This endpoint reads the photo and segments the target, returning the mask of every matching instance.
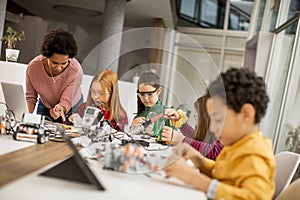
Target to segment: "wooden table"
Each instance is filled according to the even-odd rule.
[[[72,155],[71,149],[63,142],[55,142],[49,141],[44,144],[38,144],[22,149],[9,153],[0,156],[0,187],[23,176],[35,171],[47,165],[56,161],[62,160]]]

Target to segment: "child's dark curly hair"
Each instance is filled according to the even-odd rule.
[[[75,57],[77,53],[77,46],[76,42],[71,33],[67,31],[60,28],[53,30],[50,31],[46,34],[42,43],[41,48],[42,55],[48,58],[52,56],[55,53],[59,54],[68,55],[70,59],[71,58]]]
[[[241,111],[241,107],[246,103],[249,103],[253,105],[256,111],[255,119],[255,123],[259,123],[261,119],[265,114],[267,109],[269,98],[267,94],[265,85],[264,81],[262,77],[258,77],[255,73],[246,68],[232,68],[218,76],[216,80],[211,83],[208,89],[211,97],[217,96],[223,99],[226,105],[238,113]]]

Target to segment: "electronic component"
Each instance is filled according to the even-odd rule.
[[[140,140],[126,139],[122,139],[121,141],[121,145],[124,146],[129,143],[133,143],[141,145],[144,147],[149,147],[149,145],[150,143],[144,140]]]
[[[10,134],[13,132],[13,128],[11,124],[11,120],[9,119],[8,115],[0,115],[0,134],[5,134],[9,135]]]
[[[98,108],[89,106],[85,109],[84,115],[82,121],[82,128],[91,130],[95,130],[97,126],[98,123],[103,119],[103,115],[101,111]]]
[[[151,124],[155,122],[159,119],[163,117],[165,115],[162,113],[160,114],[158,114],[152,117],[150,118],[152,119],[147,119],[143,124],[136,126],[132,127],[128,132],[128,134],[139,134],[144,132],[147,127]]]
[[[17,125],[16,130],[13,134],[13,139],[17,140],[35,142],[42,144],[49,140],[48,139],[49,134],[47,130],[45,128],[44,123],[45,117],[41,115],[37,114],[28,113],[24,113],[22,118],[22,122],[21,122]]]
[[[129,142],[124,146],[120,146],[110,143],[105,143],[102,147],[97,149],[97,158],[105,163],[104,169],[108,169],[115,170],[123,172],[135,172],[140,173],[157,172],[160,167],[161,166],[165,165],[166,161],[160,159],[162,158],[159,154],[155,154],[151,155],[141,146],[134,142],[133,143]],[[162,160],[161,163],[157,161]]]

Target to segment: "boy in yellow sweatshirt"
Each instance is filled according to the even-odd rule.
[[[272,199],[275,189],[275,163],[271,140],[263,136],[259,129],[258,125],[261,119],[265,114],[269,100],[263,79],[261,77],[257,77],[255,73],[245,68],[237,69],[232,68],[225,73],[222,73],[215,81],[211,83],[208,89],[211,98],[207,106],[211,111],[211,130],[218,135],[218,139],[225,145],[223,149],[215,161],[205,158],[194,149],[185,144],[180,144],[174,148],[173,154],[169,159],[169,163],[164,170],[168,176],[173,176],[179,179],[201,191],[206,192],[208,199],[261,199],[263,200]],[[194,168],[185,163],[188,158],[194,163]]]

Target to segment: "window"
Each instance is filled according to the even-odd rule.
[[[179,15],[178,25],[183,26],[197,26],[207,28],[211,28],[222,29],[227,28],[231,30],[243,30],[247,31],[249,26],[253,4],[253,0],[230,0],[230,7],[228,17],[228,27],[224,27],[226,16],[226,0],[178,0],[178,17]]]

